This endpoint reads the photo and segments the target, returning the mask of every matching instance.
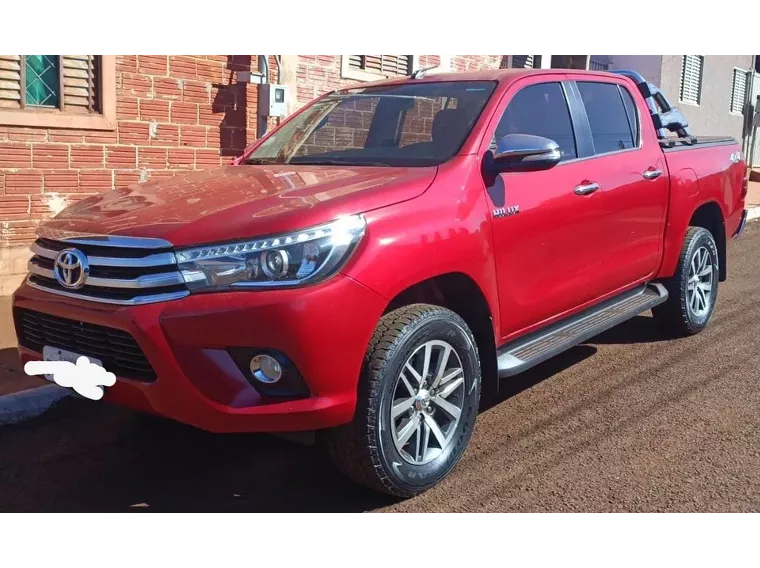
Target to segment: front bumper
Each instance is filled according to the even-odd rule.
[[[338,275],[324,283],[302,289],[201,294],[173,301],[139,306],[121,307],[60,297],[22,285],[13,297],[14,318],[18,307],[76,321],[123,330],[134,338],[156,374],[155,382],[141,382],[117,376],[117,384],[107,390],[103,400],[167,417],[213,432],[280,432],[322,429],[351,421],[355,408],[357,383],[365,351],[386,303],[382,297],[348,277]],[[280,351],[290,359],[304,380],[310,394],[303,398],[285,399],[264,396],[251,385],[230,354],[229,348],[255,348]],[[39,352],[19,346],[22,362],[42,359]]]

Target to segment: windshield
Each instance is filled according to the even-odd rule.
[[[329,95],[295,117],[252,152],[245,161],[250,164],[322,164],[394,166],[421,166],[438,165],[453,156],[461,147],[496,85],[494,81],[469,81],[462,82],[410,83],[399,85],[352,89]]]

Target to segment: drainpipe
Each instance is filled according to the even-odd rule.
[[[258,55],[258,67],[263,76],[260,84],[269,83],[269,64],[268,55]],[[257,137],[260,138],[266,134],[267,130],[267,117],[262,115],[257,107],[258,120],[257,125]],[[258,100],[261,101],[260,91],[262,87],[259,86]]]

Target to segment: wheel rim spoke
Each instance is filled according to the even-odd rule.
[[[414,396],[413,396],[393,405],[391,412],[391,418],[395,420],[399,416],[405,412],[409,409],[414,405],[415,400]]]
[[[425,461],[425,456],[429,447],[431,429],[426,421],[423,421],[422,424],[423,435],[422,452],[419,457],[419,461]]]
[[[439,358],[438,365],[435,375],[433,383],[431,388],[435,388],[441,380],[445,371],[452,348],[447,344]]]
[[[453,379],[457,377],[462,374],[462,369],[458,367],[453,369],[452,369],[443,376],[436,379],[431,387],[432,388],[438,388],[442,387],[448,383]]]
[[[461,410],[455,405],[450,403],[444,398],[439,395],[433,399],[433,403],[446,412],[450,416],[454,419],[458,420],[461,414]]]
[[[429,373],[430,363],[432,350],[432,346],[430,343],[426,343],[424,347],[424,359],[422,377],[422,381],[426,380]]]
[[[425,415],[425,421],[442,449],[446,447],[447,439],[434,418],[429,415]]]
[[[438,392],[437,397],[444,398],[448,398],[464,381],[464,379],[461,375],[460,377],[452,381],[446,383],[446,386]]]
[[[419,419],[417,414],[413,414],[408,420],[397,432],[397,449],[401,450],[406,444],[419,426]]]
[[[417,391],[413,387],[402,371],[400,378],[402,382],[411,396],[412,396],[413,398]]]
[[[419,386],[422,382],[422,378],[418,372],[414,368],[411,364],[410,362],[407,362],[405,366],[405,370],[409,372],[414,378]]]

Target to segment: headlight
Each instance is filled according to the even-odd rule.
[[[179,268],[188,287],[192,291],[244,288],[265,288],[294,286],[321,280],[333,274],[344,264],[364,234],[366,222],[362,215],[342,218],[327,224],[297,232],[248,241],[181,250],[176,253]]]

